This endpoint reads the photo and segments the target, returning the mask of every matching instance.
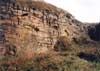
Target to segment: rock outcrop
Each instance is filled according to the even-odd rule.
[[[0,45],[3,45],[4,47],[8,47],[8,50],[16,51],[15,50],[10,48],[10,47],[19,48],[30,47],[34,47],[34,51],[35,50],[38,48],[46,47],[47,48],[52,49],[53,47],[56,43],[59,37],[66,36],[70,43],[73,39],[74,38],[78,38],[84,35],[85,35],[87,27],[81,22],[77,20],[69,13],[65,11],[50,4],[43,2],[45,1],[39,0],[20,0],[0,0]]]

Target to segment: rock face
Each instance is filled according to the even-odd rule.
[[[14,47],[18,48],[29,47],[34,47],[34,49],[35,49],[44,47],[52,49],[53,47],[57,41],[58,38],[64,36],[66,36],[69,41],[69,42],[73,40],[73,38],[78,38],[84,34],[86,33],[86,28],[85,24],[84,24],[77,20],[69,13],[52,5],[39,0],[35,1],[27,0],[0,0],[0,46],[1,44],[5,47],[9,47],[7,48]]]

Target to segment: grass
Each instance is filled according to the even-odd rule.
[[[85,59],[79,57],[78,54],[81,52],[83,52],[87,54],[91,54],[98,55],[99,58],[99,51],[97,52],[94,51],[93,53],[94,48],[93,50],[89,47],[85,48],[87,47],[81,47],[77,44],[73,43],[73,46],[70,46],[68,44],[69,42],[67,42],[67,38],[66,37],[62,37],[58,39],[60,40],[58,41],[63,41],[64,44],[67,44],[67,46],[67,50],[65,51],[54,51],[56,50],[49,51],[46,53],[38,53],[38,52],[33,50],[33,47],[31,47],[27,44],[26,48],[24,45],[24,48],[17,48],[17,51],[15,56],[9,55],[4,56],[0,57],[0,69],[1,69],[0,71],[100,71],[100,62],[98,61],[89,61]],[[62,48],[63,47],[59,45],[56,47]],[[95,47],[98,49],[100,48]],[[66,47],[64,47],[63,48],[65,48],[66,48]],[[71,43],[69,44],[71,45]]]
[[[62,9],[57,10],[59,9],[55,6],[51,4],[41,1],[34,1],[22,0],[17,0],[17,2],[20,6],[32,9],[34,8],[41,11],[42,10],[46,10],[51,11],[57,13],[59,13],[59,11],[62,12],[60,11],[64,12],[63,11]]]

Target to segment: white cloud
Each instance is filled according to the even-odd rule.
[[[100,0],[44,0],[46,1],[53,4],[54,5],[55,5],[62,8],[66,10],[75,16],[75,18],[76,18],[81,21],[86,22],[99,22],[100,20],[100,7],[99,9],[100,5]]]

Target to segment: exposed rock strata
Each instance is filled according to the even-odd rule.
[[[10,47],[11,44],[12,46],[13,47],[21,48],[28,47],[35,47],[34,49],[40,48],[44,47],[52,49],[58,38],[62,36],[66,36],[69,41],[69,42],[73,40],[73,38],[78,38],[86,33],[86,28],[85,24],[82,23],[77,20],[69,13],[65,11],[50,4],[46,3],[42,1],[38,1],[20,0],[0,0],[0,45],[3,44],[3,46],[9,45],[6,47]],[[13,49],[11,50],[15,51]]]

